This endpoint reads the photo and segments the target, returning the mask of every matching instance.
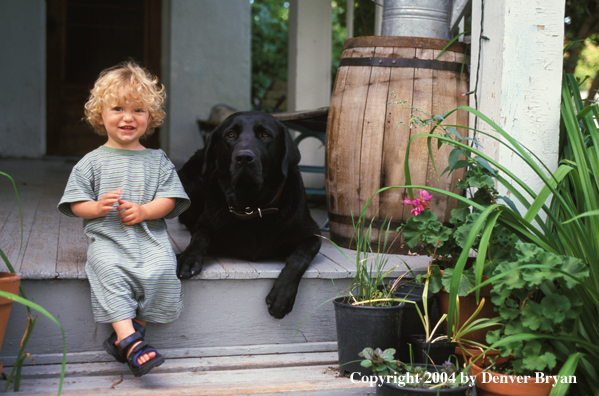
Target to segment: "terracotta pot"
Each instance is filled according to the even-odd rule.
[[[459,324],[460,327],[472,316],[478,307],[475,292],[463,297],[459,297],[459,313],[460,317]],[[490,293],[493,285],[487,285],[480,290],[480,298],[485,297],[485,304],[476,319],[487,318],[493,318],[498,316],[490,299]],[[447,313],[449,308],[449,294],[443,289],[435,295],[440,316]],[[500,327],[494,326],[472,332],[464,337],[467,340],[481,343],[486,345],[486,333]],[[441,328],[443,333],[447,334],[447,321],[443,321]],[[483,280],[487,279],[483,276]]]
[[[19,295],[20,276],[16,274],[0,272],[0,290]],[[0,297],[0,350],[5,333],[13,301],[5,298]],[[0,373],[2,373],[2,365],[0,361]]]
[[[487,353],[485,357],[480,359],[471,365],[470,372],[471,376],[476,376],[477,396],[548,396],[551,391],[555,377],[549,376],[544,377],[537,382],[534,376],[527,378],[524,376],[515,376],[502,374],[483,370],[481,366],[485,367],[490,364],[488,357],[493,357],[499,364],[509,359],[502,357],[495,353]],[[479,355],[470,358],[470,362],[474,361]],[[519,384],[518,379],[521,381]]]

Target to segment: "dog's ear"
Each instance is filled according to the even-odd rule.
[[[202,165],[202,169],[201,173],[203,178],[206,179],[210,177],[217,169],[217,164],[216,157],[217,147],[220,140],[221,132],[221,126],[217,126],[208,136],[206,140],[206,144],[204,150],[204,160]]]
[[[284,136],[284,155],[282,161],[282,172],[285,178],[288,174],[288,170],[290,166],[297,166],[301,159],[301,155],[299,150],[296,144],[293,140],[287,128],[281,123],[277,121],[279,123],[282,133]]]

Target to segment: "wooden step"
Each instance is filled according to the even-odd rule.
[[[270,354],[254,356],[245,355],[207,358],[193,358],[167,359],[163,365],[153,370],[150,374],[140,378],[134,378],[125,365],[114,362],[108,363],[89,363],[67,364],[62,395],[139,395],[143,394],[166,395],[267,395],[286,394],[311,396],[374,395],[376,390],[363,383],[355,383],[346,377],[339,377],[336,368],[338,355],[334,352],[312,353]],[[24,368],[19,395],[52,395],[57,393],[61,365],[43,365]],[[0,382],[0,386],[4,387],[5,383]]]

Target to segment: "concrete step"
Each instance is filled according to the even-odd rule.
[[[374,395],[376,390],[363,383],[356,383],[345,377],[339,377],[336,369],[337,357],[335,352],[221,356],[209,358],[170,358],[168,349],[165,363],[144,377],[134,378],[125,365],[116,362],[104,363],[69,363],[66,369],[62,395],[139,395],[143,394],[162,395],[270,395],[287,394],[301,396],[359,396]],[[56,364],[24,367],[19,395],[57,395],[61,366]],[[0,387],[6,384],[0,381]]]

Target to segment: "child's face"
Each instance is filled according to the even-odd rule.
[[[145,134],[148,125],[149,117],[149,113],[146,107],[143,103],[134,101],[128,94],[123,95],[119,95],[119,100],[105,107],[102,111],[102,121],[99,123],[104,126],[107,132],[108,138],[106,146],[116,148],[132,150],[141,150],[145,148],[139,143],[139,139]]]

